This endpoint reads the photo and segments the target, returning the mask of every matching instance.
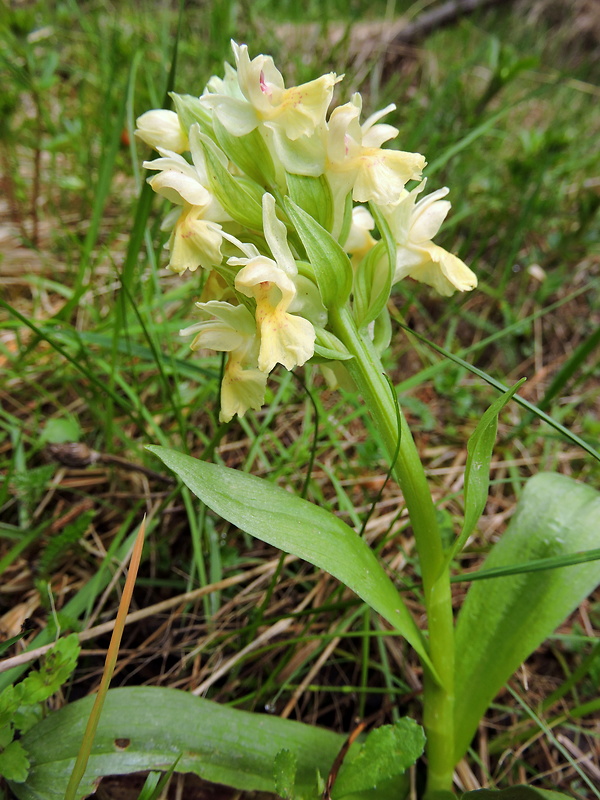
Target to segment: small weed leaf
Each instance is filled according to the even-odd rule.
[[[17,783],[21,783],[25,782],[29,774],[30,764],[26,751],[19,741],[11,741],[0,753],[0,775],[6,779]]]
[[[82,514],[70,524],[66,525],[61,532],[50,539],[41,556],[39,562],[39,573],[43,576],[50,576],[58,563],[62,556],[70,551],[72,546],[76,544],[85,534],[95,515],[95,511],[91,510]]]
[[[52,418],[47,421],[43,429],[41,436],[41,442],[55,444],[60,444],[70,442],[78,442],[81,437],[81,428],[77,419],[70,416],[68,417]]]
[[[23,689],[23,702],[31,705],[46,700],[60,688],[68,679],[74,670],[80,650],[77,634],[72,634],[59,640],[53,648],[46,654],[41,670],[30,673],[22,683]]]
[[[0,728],[2,728],[10,723],[17,708],[21,705],[23,692],[22,685],[11,685],[0,693]],[[0,746],[3,746],[1,740]]]
[[[343,763],[331,795],[334,800],[355,793],[377,788],[386,782],[403,774],[422,755],[425,744],[425,736],[421,727],[410,718],[402,718],[393,725],[382,726],[370,732],[362,744],[350,750]]]

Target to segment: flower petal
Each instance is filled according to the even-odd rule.
[[[410,236],[414,242],[423,242],[431,240],[438,232],[451,207],[451,202],[440,199],[448,195],[449,189],[444,187],[426,196],[415,204]]]
[[[267,373],[251,368],[244,368],[241,362],[235,358],[232,354],[227,361],[221,387],[221,408],[219,418],[221,422],[229,422],[235,414],[242,418],[248,409],[259,410],[263,405],[267,379]]]
[[[188,149],[188,140],[180,124],[178,115],[173,111],[162,109],[155,109],[142,114],[136,121],[137,128],[134,134],[140,139],[153,148],[161,147],[177,153],[181,153]]]
[[[459,258],[433,243],[429,243],[423,250],[423,257],[420,264],[412,268],[408,273],[413,279],[431,286],[444,296],[451,296],[456,289],[462,292],[471,290],[477,286],[477,277]]]

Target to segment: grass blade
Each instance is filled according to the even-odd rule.
[[[101,713],[109,686],[117,661],[119,648],[125,624],[125,620],[130,605],[134,587],[141,560],[144,541],[145,521],[144,517],[135,541],[125,585],[118,610],[116,623],[112,634],[100,686],[86,728],[84,736],[65,794],[65,800],[76,800],[77,790],[84,775],[92,748]]]

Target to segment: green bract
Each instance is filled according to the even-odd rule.
[[[328,308],[339,307],[345,304],[349,297],[352,286],[352,268],[349,258],[336,240],[314,219],[291,200],[287,200],[286,209],[302,241],[314,270],[316,279],[324,305]]]

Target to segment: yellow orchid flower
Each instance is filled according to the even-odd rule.
[[[232,85],[230,72],[225,81],[210,81],[207,87],[208,91],[201,97],[201,101],[212,108],[221,122],[230,133],[239,136],[249,133],[262,123],[271,126],[281,128],[290,140],[312,135],[318,126],[324,122],[327,109],[331,101],[334,86],[340,79],[332,72],[303,85],[286,88],[283,78],[270,56],[260,55],[250,60],[247,46],[232,43],[237,69],[237,86]]]
[[[154,109],[143,114],[137,118],[135,135],[144,142],[154,149],[163,148],[178,154],[182,153],[189,148],[188,138],[180,123],[178,115],[173,111],[161,109]]]
[[[424,190],[426,180],[410,192],[405,191],[398,203],[393,206],[382,206],[382,211],[388,222],[397,244],[396,267],[393,282],[397,282],[407,276],[431,286],[444,296],[450,296],[456,290],[469,291],[477,286],[477,277],[460,259],[432,242],[432,238],[436,235],[451,206],[450,202],[442,199],[450,192],[447,188],[442,188],[416,201],[417,196]]]
[[[256,322],[260,332],[260,350],[258,360],[259,369],[269,373],[278,362],[289,370],[296,366],[302,366],[314,353],[315,331],[312,323],[302,317],[287,312],[296,295],[296,288],[291,278],[272,260],[263,256],[250,259],[229,259],[228,263],[244,265],[236,277],[235,286],[237,291],[256,300]]]
[[[181,335],[197,334],[190,346],[193,351],[205,348],[229,353],[225,367],[221,388],[221,398],[220,421],[227,422],[237,413],[241,418],[249,408],[257,410],[263,405],[267,378],[267,374],[257,368],[259,341],[253,316],[243,305],[235,306],[226,302],[213,300],[205,303],[196,303],[205,319],[181,331]]]
[[[419,178],[426,163],[424,157],[420,154],[380,148],[383,143],[395,137],[398,133],[397,129],[387,124],[377,124],[380,118],[396,107],[391,105],[371,116],[361,126],[359,120],[362,107],[362,97],[356,93],[350,102],[335,109],[330,116],[327,131],[327,174],[337,196],[344,195],[351,190],[353,199],[358,202],[375,201],[379,206],[397,202],[408,180]]]

